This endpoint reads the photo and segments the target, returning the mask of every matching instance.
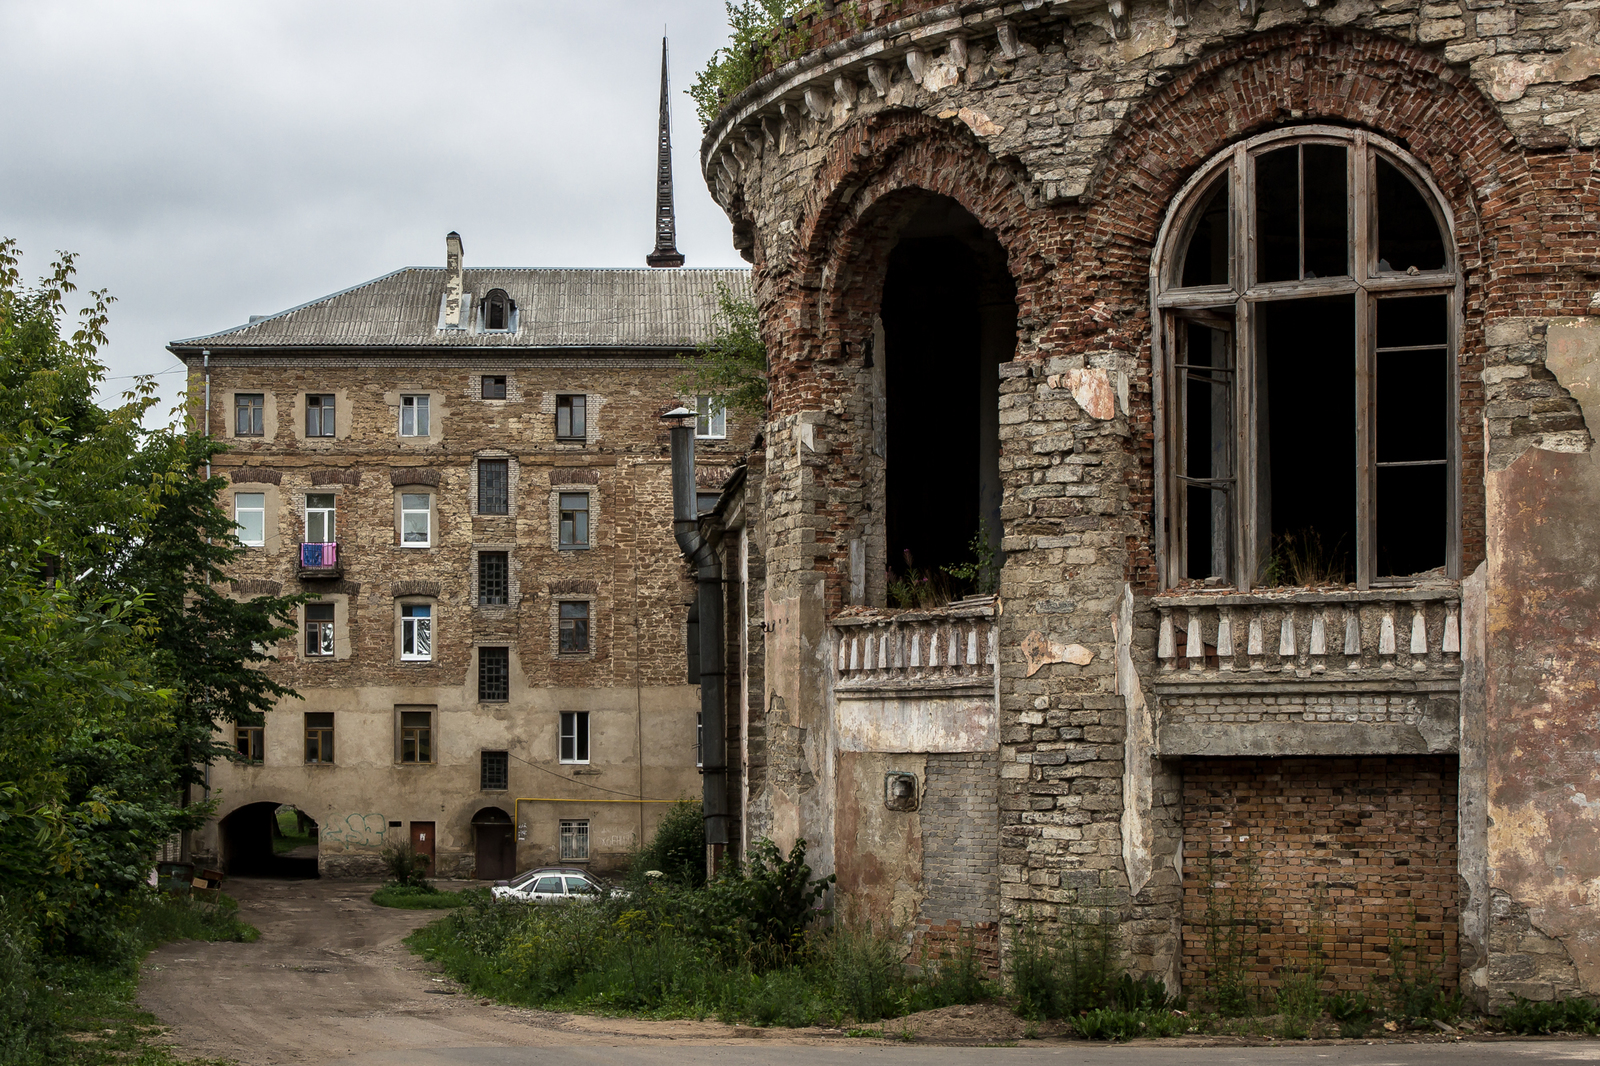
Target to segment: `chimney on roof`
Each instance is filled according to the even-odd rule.
[[[664,36],[663,41],[658,147],[657,197],[655,216],[655,250],[647,256],[647,266],[652,267],[683,267],[686,258],[675,248],[675,226],[672,185],[669,104],[667,40]]]
[[[446,293],[444,324],[446,328],[459,328],[462,323],[462,309],[464,285],[462,261],[463,247],[460,235],[455,230],[447,234]]]

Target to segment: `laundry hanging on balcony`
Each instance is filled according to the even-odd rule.
[[[301,566],[309,568],[314,567],[332,567],[337,565],[337,543],[302,543],[301,548]]]

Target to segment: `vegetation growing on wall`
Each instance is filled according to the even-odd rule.
[[[739,412],[760,423],[765,421],[767,389],[767,352],[760,333],[759,313],[754,301],[734,291],[723,282],[717,288],[718,309],[714,316],[711,337],[699,346],[694,355],[683,358],[687,372],[675,383],[680,392],[687,396],[710,395],[728,410]]]
[[[699,72],[688,93],[695,101],[700,118],[707,124],[714,120],[726,102],[749,85],[760,75],[764,55],[775,42],[791,56],[802,54],[809,46],[808,34],[797,17],[816,4],[800,0],[725,0],[730,32],[729,43],[717,50]]]

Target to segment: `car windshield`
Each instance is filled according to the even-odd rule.
[[[505,883],[510,887],[521,887],[534,879],[537,875],[538,871],[527,871],[517,875]]]

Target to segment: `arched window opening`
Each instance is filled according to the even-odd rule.
[[[908,605],[907,582],[924,579],[954,595],[993,590],[999,566],[1001,485],[999,477],[998,366],[1013,357],[1016,327],[1015,287],[1007,272],[1004,248],[975,218],[951,198],[918,193],[899,206],[904,220],[888,258],[873,368],[874,452],[884,460],[883,529],[890,606]],[[952,576],[946,568],[985,564],[970,579]]]
[[[502,332],[514,330],[515,305],[504,290],[498,288],[489,291],[482,302],[482,328],[488,332]]]
[[[1302,126],[1240,144],[1205,168],[1181,195],[1166,225],[1152,271],[1157,305],[1162,309],[1158,360],[1162,475],[1159,480],[1164,576],[1168,585],[1369,585],[1411,582],[1430,574],[1458,577],[1458,441],[1454,321],[1459,301],[1449,225],[1418,164],[1398,148],[1363,132]]]

